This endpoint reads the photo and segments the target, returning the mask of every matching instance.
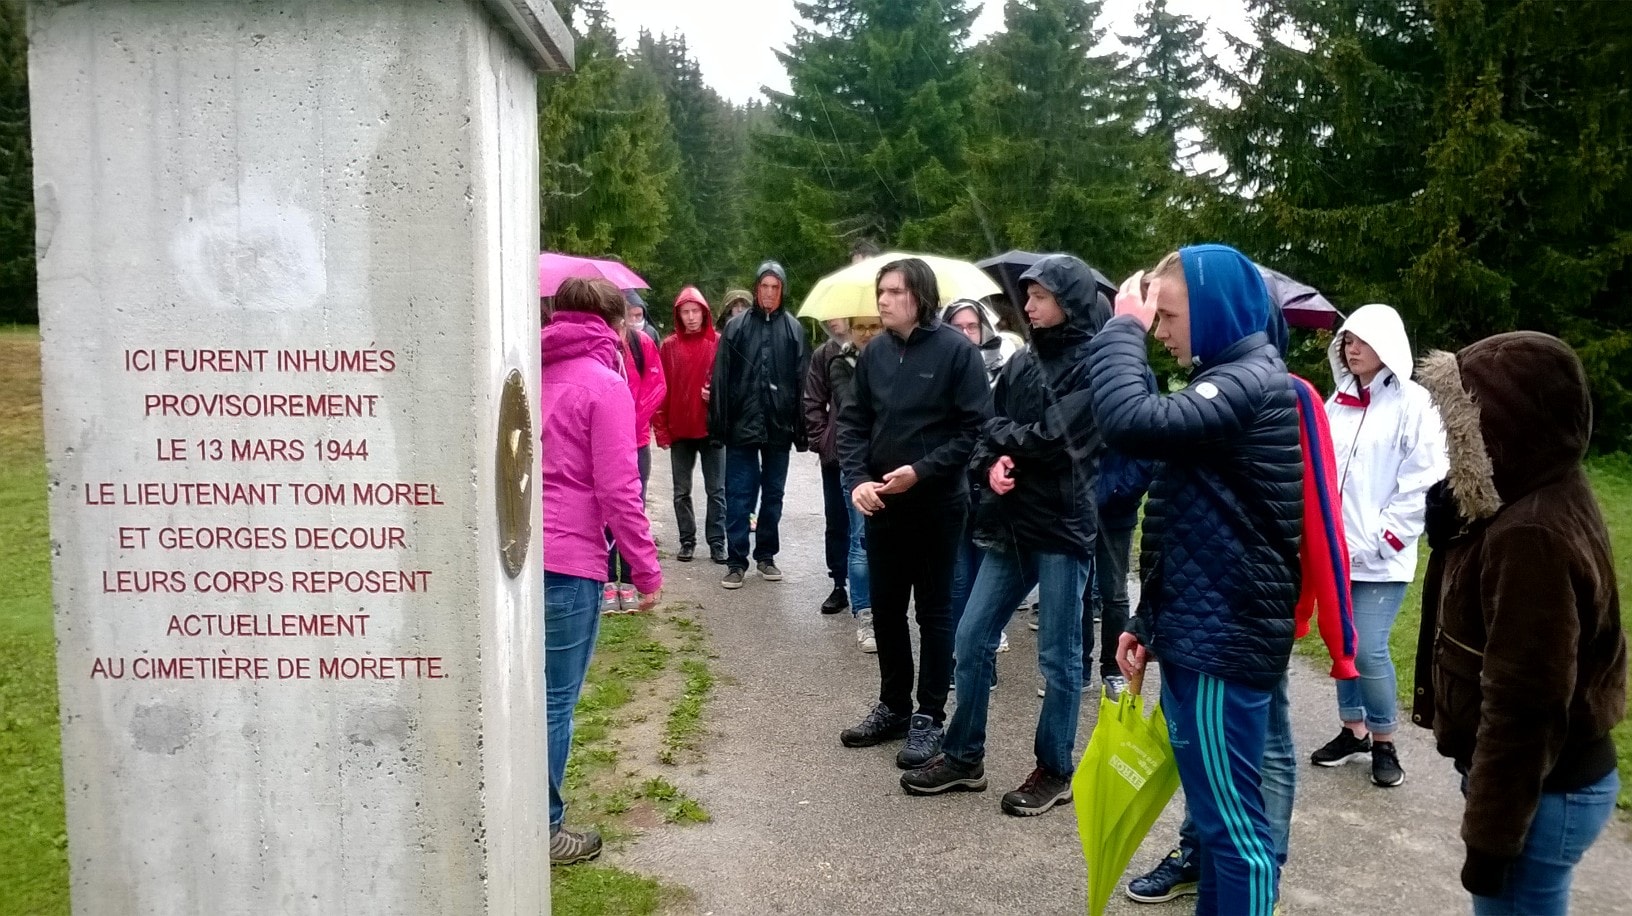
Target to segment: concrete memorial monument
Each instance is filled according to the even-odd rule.
[[[157,2],[41,0],[30,5],[30,55],[47,455],[72,898],[75,913],[541,913],[549,908],[535,415],[538,379],[536,70],[571,67],[571,38],[547,0],[392,0]]]

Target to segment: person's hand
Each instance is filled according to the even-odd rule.
[[[1155,317],[1154,295],[1147,295],[1143,289],[1144,271],[1140,270],[1130,277],[1122,285],[1115,300],[1115,315],[1131,315],[1137,319],[1145,330],[1149,331],[1154,323]]]
[[[1482,897],[1500,897],[1505,890],[1513,860],[1486,854],[1469,848],[1460,874],[1462,886],[1471,894]]]
[[[879,493],[880,487],[878,483],[869,481],[858,485],[852,492],[852,504],[865,516],[869,516],[883,509],[884,505]]]
[[[990,467],[988,474],[988,484],[991,491],[998,495],[1004,495],[1013,489],[1016,485],[1012,477],[1014,462],[1009,456],[1002,456]]]
[[[710,399],[710,391],[711,387],[710,384],[704,384],[701,389],[701,398],[706,404]]]
[[[889,495],[901,493],[908,490],[918,482],[918,476],[915,470],[909,465],[904,465],[884,475],[883,486],[877,491],[881,495]]]
[[[645,612],[652,610],[661,599],[662,590],[660,588],[650,593],[643,593],[639,595],[638,611]]]
[[[1119,638],[1116,654],[1116,662],[1123,676],[1131,684],[1142,683],[1144,672],[1148,659],[1148,651],[1133,633],[1123,632]]]

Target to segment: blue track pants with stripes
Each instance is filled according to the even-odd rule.
[[[1263,802],[1260,769],[1268,725],[1271,691],[1251,689],[1172,664],[1162,664],[1162,701],[1190,816],[1194,822],[1203,848],[1197,915],[1270,916],[1277,896],[1280,871]]]

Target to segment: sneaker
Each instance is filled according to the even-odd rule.
[[[865,653],[872,654],[877,652],[877,646],[872,623],[870,619],[857,628],[857,637],[861,650]]]
[[[783,575],[779,568],[772,562],[768,561],[762,561],[757,564],[758,571],[763,578],[768,581],[782,581]]]
[[[906,737],[909,730],[909,716],[895,716],[884,703],[878,703],[868,714],[861,723],[841,733],[841,743],[847,747],[856,748],[872,746],[888,741]]]
[[[984,775],[983,764],[977,763],[970,767],[965,767],[940,754],[921,768],[911,770],[901,776],[900,783],[906,794],[920,796],[931,795],[951,791],[981,792],[987,788],[987,781]]]
[[[618,589],[618,595],[620,610],[630,612],[639,611],[640,599],[635,587],[625,586]]]
[[[1006,632],[1000,632],[1000,642],[996,651],[1000,653],[1012,651],[1010,645]]]
[[[728,556],[726,551],[723,547],[711,546],[710,551],[710,555],[712,562],[718,565],[728,565]]]
[[[1127,689],[1127,679],[1120,675],[1104,675],[1102,679],[1105,697],[1114,702],[1118,701],[1123,692]]]
[[[1029,608],[1024,609],[1027,620],[1027,626],[1029,630],[1036,632],[1040,630],[1040,616]]]
[[[1001,804],[1003,812],[1016,816],[1034,816],[1044,813],[1057,805],[1070,801],[1072,796],[1071,777],[1053,774],[1041,767],[1036,767],[1020,787],[1004,795]]]
[[[690,562],[694,559],[695,553],[695,549],[694,545],[682,545],[676,557],[677,561],[682,562]]]
[[[721,586],[728,590],[739,589],[744,585],[744,570],[736,569],[728,569],[726,576],[721,581]]]
[[[618,590],[615,584],[608,583],[603,588],[600,610],[604,614],[615,613],[620,611]]]
[[[849,608],[849,598],[846,590],[842,585],[835,587],[820,607],[821,613],[825,615],[837,614]],[[762,565],[761,570],[763,574],[764,567]]]
[[[1403,769],[1400,764],[1395,744],[1391,741],[1374,741],[1372,745],[1372,768],[1371,779],[1374,784],[1380,787],[1395,787],[1402,784],[1405,776]]]
[[[1356,738],[1347,727],[1340,729],[1338,736],[1311,754],[1311,763],[1318,766],[1331,767],[1342,765],[1352,759],[1369,754],[1374,749],[1369,735],[1364,738]]]
[[[550,839],[550,865],[555,866],[566,866],[588,861],[598,857],[602,850],[602,840],[598,832],[592,829],[580,832],[561,828],[552,833]]]
[[[1200,875],[1199,862],[1194,854],[1182,848],[1174,848],[1148,873],[1130,881],[1126,889],[1126,895],[1132,900],[1142,903],[1163,903],[1188,895],[1198,894]]]
[[[914,769],[924,766],[939,755],[943,737],[943,731],[928,715],[916,714],[911,717],[905,745],[898,753],[896,761],[898,767],[904,769]]]

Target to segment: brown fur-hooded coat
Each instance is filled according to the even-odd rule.
[[[1433,394],[1447,431],[1451,475],[1429,495],[1430,558],[1423,592],[1424,614],[1417,664],[1413,722],[1433,729],[1438,749],[1467,777],[1462,836],[1467,848],[1462,883],[1472,893],[1493,897],[1502,890],[1508,865],[1520,855],[1542,793],[1577,790],[1604,778],[1617,763],[1609,729],[1625,715],[1628,663],[1607,529],[1582,467],[1593,419],[1584,368],[1572,350],[1558,339],[1531,331],[1489,337],[1453,354],[1438,352],[1423,358],[1417,378]]]

